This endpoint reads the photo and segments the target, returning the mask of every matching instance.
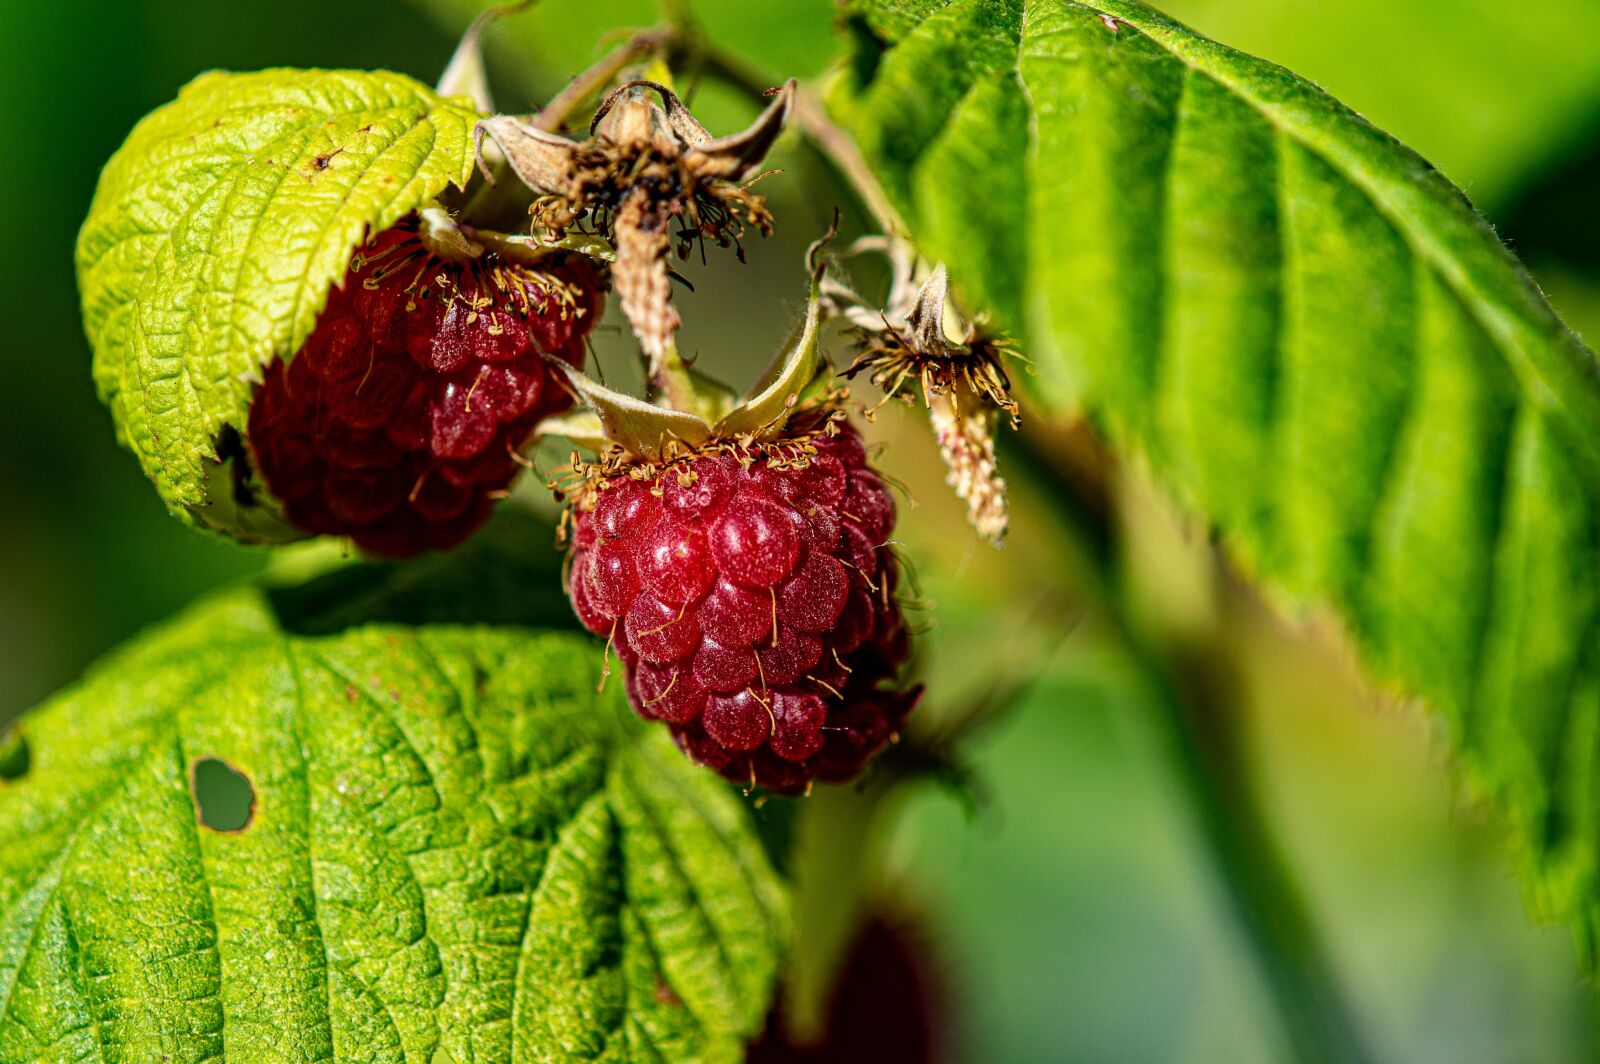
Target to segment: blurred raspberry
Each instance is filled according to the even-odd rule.
[[[863,928],[838,975],[824,1027],[815,1043],[797,1043],[783,1023],[783,1000],[775,1004],[762,1037],[748,1050],[747,1064],[927,1064],[949,1058],[951,1020],[942,982],[938,977],[938,957],[923,927],[876,915]]]
[[[539,421],[572,405],[540,351],[581,366],[586,336],[601,313],[600,279],[583,258],[568,255],[532,266],[507,261],[492,252],[463,262],[439,257],[424,247],[414,216],[375,237],[353,262],[342,287],[333,290],[314,331],[293,359],[271,364],[250,412],[249,438],[257,468],[290,522],[308,533],[347,536],[367,552],[395,557],[454,546],[476,530],[518,470],[517,454]]]

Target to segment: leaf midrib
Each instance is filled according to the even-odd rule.
[[[0,998],[0,1022],[8,1015],[12,999],[23,965],[35,949],[39,927],[57,897],[66,865],[87,825],[93,822],[116,788],[108,785],[106,795],[96,800],[87,814],[80,819],[50,865],[19,894],[16,900],[0,912],[0,917],[9,916],[26,896],[47,877],[52,875],[56,877],[28,930],[28,936],[20,955],[18,965]]]
[[[324,1022],[326,1026],[330,1058],[336,1056],[335,1029],[332,1007],[332,980],[333,966],[322,914],[322,900],[318,889],[316,869],[316,845],[317,831],[315,807],[311,787],[311,756],[302,722],[301,710],[307,706],[305,679],[294,639],[281,638],[281,653],[293,686],[293,698],[289,712],[289,725],[300,760],[301,772],[299,781],[305,812],[305,868],[310,906],[310,923],[318,938],[318,952],[322,962]],[[226,972],[223,967],[219,928],[218,954],[222,985],[226,986]],[[315,656],[321,665],[329,667],[327,659],[321,654]],[[204,874],[204,856],[202,851],[199,861]],[[223,1013],[225,1031],[226,1009]]]

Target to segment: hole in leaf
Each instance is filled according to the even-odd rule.
[[[0,735],[0,783],[20,780],[28,771],[31,766],[31,755],[28,743],[20,731],[14,729]]]
[[[237,833],[248,827],[254,817],[255,791],[249,779],[226,762],[212,755],[196,760],[191,768],[191,789],[198,821],[205,827],[224,833]]]

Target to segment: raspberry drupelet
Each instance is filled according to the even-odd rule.
[[[571,407],[571,399],[541,354],[546,351],[577,367],[584,361],[585,339],[601,313],[601,280],[582,256],[562,255],[524,265],[492,252],[457,260],[436,254],[423,242],[414,216],[377,235],[354,259],[342,286],[333,290],[313,333],[292,360],[272,363],[250,411],[249,442],[259,473],[291,524],[308,533],[347,536],[369,553],[396,557],[455,546],[478,528],[519,469],[519,451],[542,419]]]
[[[819,409],[794,416],[781,438],[709,447],[662,464],[633,464],[588,477],[571,501],[573,543],[568,589],[580,621],[591,631],[609,639],[626,667],[629,698],[640,715],[668,723],[686,754],[732,779],[780,793],[802,793],[814,779],[850,779],[898,730],[917,697],[892,688],[907,655],[907,631],[895,593],[900,573],[889,543],[895,507],[880,477],[871,468],[860,437],[843,417]]]

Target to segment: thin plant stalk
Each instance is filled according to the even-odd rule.
[[[1375,1061],[1305,898],[1260,805],[1240,727],[1241,688],[1221,641],[1198,638],[1162,641],[1139,622],[1120,574],[1124,571],[1122,536],[1115,504],[1095,483],[1095,476],[1064,476],[1058,456],[1044,452],[1024,436],[1007,440],[1005,460],[1018,475],[1013,483],[1026,497],[1044,501],[1082,556],[1075,588],[1085,607],[1120,645],[1143,679],[1154,742],[1190,816],[1199,842],[1274,1007],[1295,1060],[1307,1064],[1366,1064]]]

